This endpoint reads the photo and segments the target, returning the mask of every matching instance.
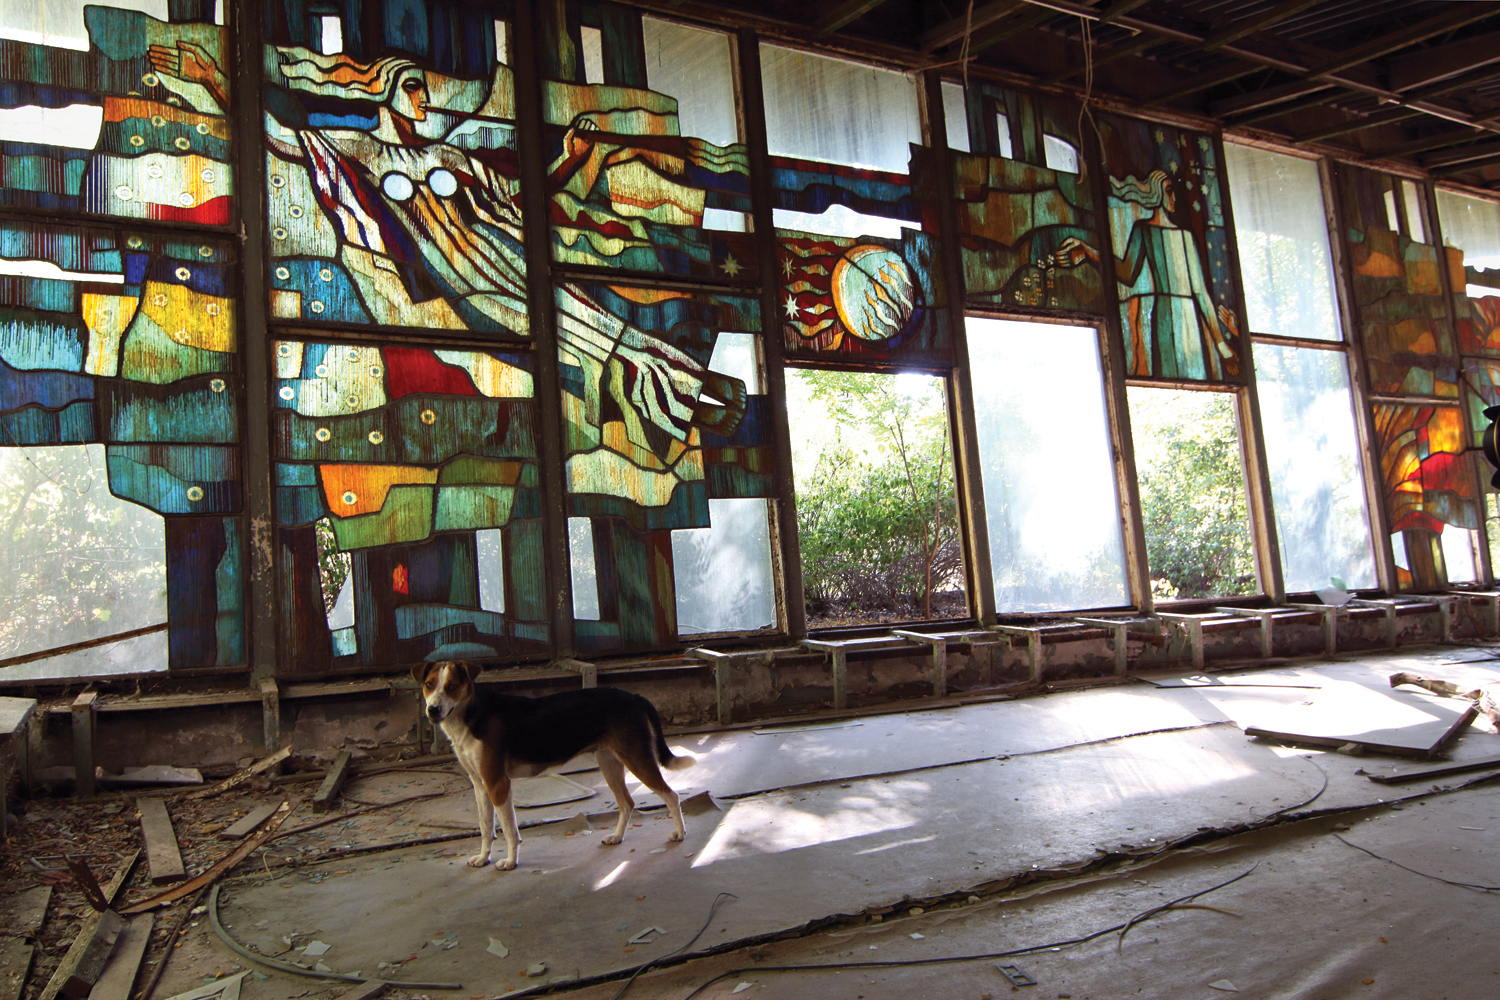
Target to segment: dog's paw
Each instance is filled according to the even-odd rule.
[[[466,863],[469,867],[481,868],[486,866],[489,862],[489,858],[487,854],[482,855],[476,855],[469,858]]]
[[[685,838],[685,834],[686,833],[674,830],[668,837],[668,842],[682,842]]]
[[[516,869],[516,861],[513,859],[503,859],[495,863],[495,869],[498,871],[509,871]]]
[[[608,835],[601,840],[601,846],[615,846],[622,843],[622,836]]]

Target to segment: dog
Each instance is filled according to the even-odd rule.
[[[584,752],[593,752],[606,782],[616,800],[619,816],[614,832],[603,839],[602,845],[620,845],[635,806],[624,779],[626,768],[665,802],[676,827],[667,840],[682,842],[685,830],[678,796],[662,776],[661,767],[677,771],[696,763],[692,757],[674,755],[663,737],[659,715],[653,704],[643,696],[613,688],[587,688],[534,699],[485,691],[474,683],[481,669],[474,663],[441,661],[414,665],[412,675],[421,684],[427,718],[441,725],[473,786],[482,840],[480,853],[467,860],[470,867],[487,866],[494,839],[494,814],[498,813],[507,848],[505,858],[495,864],[498,871],[515,869],[519,839],[511,794],[511,778],[535,776]]]

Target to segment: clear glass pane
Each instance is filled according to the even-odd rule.
[[[568,526],[572,593],[574,618],[582,620],[600,620],[600,613],[592,522],[586,517],[568,517]]]
[[[950,148],[968,153],[971,149],[964,89],[962,85],[951,81],[943,81],[941,85],[947,142]]]
[[[1078,151],[1073,145],[1058,137],[1046,133],[1043,137],[1044,155],[1046,166],[1051,169],[1075,174],[1079,173]]]
[[[722,332],[718,336],[708,366],[709,370],[736,378],[745,383],[746,391],[753,396],[763,394],[757,359],[757,338],[754,334]]]
[[[769,153],[904,173],[908,171],[911,144],[923,143],[915,82],[906,74],[762,43],[761,57]]]
[[[768,500],[751,498],[745,499],[709,499],[711,527],[672,531],[672,542],[678,627],[681,634],[754,630],[776,626],[776,611],[770,547]]]
[[[1130,386],[1127,394],[1152,589],[1157,601],[1255,594],[1259,592],[1233,394]]]
[[[649,89],[677,98],[680,134],[704,139],[717,145],[728,145],[739,141],[730,40],[726,34],[644,16],[642,22]]]
[[[880,623],[963,616],[967,609],[952,457],[948,435],[945,380],[926,375],[791,369],[787,371],[788,409],[805,589],[810,627]]]
[[[1002,613],[1120,606],[1130,603],[1119,512],[1096,331],[1092,329],[972,318],[966,320],[977,430],[997,610]]]
[[[8,2],[0,5],[0,38],[7,38],[54,47],[86,51],[89,47],[89,37],[83,14],[85,5],[94,5],[93,0],[41,0],[41,2]],[[160,21],[170,21],[168,0],[111,0],[106,6],[140,11]]]
[[[581,28],[582,52],[582,59],[585,71],[585,79],[588,84],[604,84],[603,63],[603,50],[602,33],[600,29],[585,26]]]
[[[1448,525],[1440,536],[1447,578],[1450,583],[1471,583],[1478,579],[1475,545],[1477,540],[1477,532]]]
[[[1333,340],[1343,339],[1336,314],[1334,282],[1320,177],[1317,162],[1234,144],[1224,145],[1232,194],[1235,226],[1249,322],[1252,331],[1279,336]]]
[[[1288,347],[1256,343],[1253,352],[1285,587],[1288,592],[1316,591],[1338,580],[1345,589],[1377,586],[1346,360],[1341,352]]]
[[[6,573],[0,587],[0,658],[23,655],[167,623],[165,519],[154,511],[111,495],[104,444],[0,448],[0,509],[5,512]]]
[[[1427,243],[1423,221],[1422,190],[1418,184],[1408,179],[1402,179],[1402,188],[1409,236],[1415,241],[1421,243]]]
[[[476,531],[475,536],[477,565],[479,580],[479,603],[482,610],[500,613],[505,612],[504,587],[504,563],[502,543],[502,529],[490,528]]]

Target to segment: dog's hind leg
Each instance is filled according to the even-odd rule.
[[[616,800],[619,817],[614,833],[603,838],[602,845],[617,845],[621,843],[633,812],[634,801],[629,793],[625,778],[625,768],[619,757],[605,747],[598,747],[594,753],[601,772],[608,786]]]
[[[627,761],[630,771],[648,788],[664,801],[675,824],[674,832],[668,837],[669,842],[682,842],[685,838],[685,828],[678,795],[666,781],[654,759],[648,758],[642,761]]]

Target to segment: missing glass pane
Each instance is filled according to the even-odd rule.
[[[965,616],[967,605],[952,458],[949,442],[944,379],[927,375],[792,369],[786,376],[804,582],[810,628]]]
[[[648,83],[651,90],[676,98],[680,135],[700,138],[720,146],[739,142],[739,130],[734,88],[733,60],[729,36],[723,33],[644,16],[641,20]]]
[[[981,468],[997,611],[1004,613],[1111,607],[1130,604],[1109,430],[1097,336],[1095,329],[972,318],[966,320]],[[1058,370],[1070,373],[1063,381],[1055,377]]]
[[[1009,119],[1005,114],[995,114],[998,146],[1000,155],[1008,160],[1014,158]]]
[[[502,65],[509,65],[510,31],[510,22],[502,19],[494,19],[494,28],[497,62]]]
[[[1316,591],[1339,579],[1347,590],[1377,586],[1347,366],[1342,352],[1255,343],[1253,352],[1285,588],[1290,593]]]
[[[582,56],[585,74],[585,82],[589,84],[604,84],[602,34],[600,29],[585,26],[581,28],[582,46]]]
[[[504,587],[505,568],[502,544],[502,530],[498,528],[477,530],[475,536],[479,589],[479,602],[481,610],[502,613],[506,610]]]
[[[678,628],[680,634],[751,631],[776,626],[775,590],[772,575],[768,501],[761,499],[709,499],[711,527],[672,531],[672,545]]]
[[[104,109],[101,105],[75,104],[59,108],[51,108],[29,105],[13,108],[0,108],[0,140],[24,143],[36,143],[82,149],[93,149],[97,144],[102,126]]]
[[[592,523],[588,517],[568,517],[568,526],[574,619],[597,621],[601,618]]]
[[[921,229],[921,223],[859,213],[842,205],[834,205],[822,213],[814,214],[782,209],[773,209],[773,222],[776,229],[854,239],[863,236],[900,239],[904,228]]]
[[[1158,600],[1190,599],[1254,594],[1259,592],[1233,395],[1225,393],[1130,386],[1127,393],[1153,596]]]
[[[1426,243],[1421,187],[1414,181],[1404,178],[1401,182],[1408,230],[1408,234],[1414,242]]]
[[[344,46],[341,21],[338,16],[330,15],[324,15],[319,18],[320,28],[320,51],[326,55],[342,53]]]
[[[944,113],[946,136],[949,148],[966,152],[971,152],[971,146],[964,89],[961,84],[944,80],[941,85]]]
[[[1043,140],[1045,163],[1048,168],[1059,171],[1077,174],[1079,170],[1078,150],[1073,145],[1054,135],[1044,134]]]

